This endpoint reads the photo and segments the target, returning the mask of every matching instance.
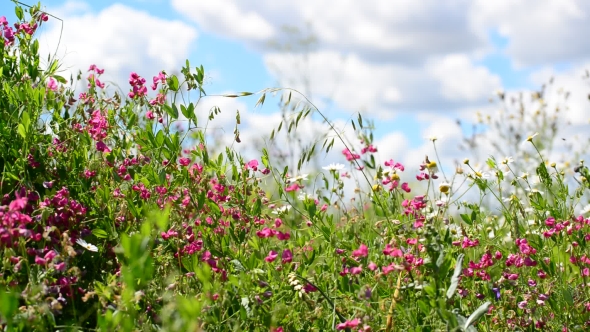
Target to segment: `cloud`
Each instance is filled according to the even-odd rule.
[[[360,4],[356,1],[349,0],[339,1],[337,6],[329,0],[273,1],[234,1],[228,0],[211,2],[182,0],[172,0],[173,7],[180,13],[194,20],[204,30],[254,46],[262,46],[261,41],[270,38],[281,38],[278,31],[285,25],[303,28],[306,23],[310,22],[321,46],[345,53],[354,52],[364,59],[379,62],[421,63],[429,56],[438,54],[470,52],[484,46],[485,40],[468,29],[470,22],[464,14],[464,6],[470,3],[465,0],[442,2],[433,0],[419,1],[399,0],[395,1],[379,0],[370,1]]]
[[[501,87],[501,81],[499,76],[493,74],[486,68],[481,66],[477,67],[473,65],[471,61],[467,56],[459,54],[450,54],[438,59],[435,59],[428,64],[427,67],[432,76],[441,83],[441,94],[449,100],[455,100],[480,101],[489,97],[490,92]]]
[[[392,119],[397,112],[441,112],[448,115],[449,111],[468,106],[479,106],[485,102],[494,90],[501,87],[501,79],[484,67],[474,65],[466,54],[454,54],[433,58],[423,66],[411,67],[394,64],[377,64],[364,61],[354,54],[344,56],[335,51],[317,51],[307,55],[297,54],[271,53],[264,55],[265,62],[273,74],[280,78],[279,84],[299,89],[314,100],[332,99],[338,108],[351,111],[363,111],[371,116],[383,119]]]
[[[188,56],[190,45],[197,39],[197,32],[193,27],[176,20],[165,20],[121,4],[114,4],[97,13],[93,13],[85,2],[70,1],[60,7],[47,10],[64,20],[63,32],[58,21],[51,21],[39,37],[41,54],[54,54],[61,33],[61,40],[57,55],[66,69],[65,76],[76,75],[78,70],[85,72],[90,64],[95,64],[100,68],[105,68],[104,80],[112,80],[120,84],[126,82],[130,72],[135,71],[149,78],[163,69],[178,70]]]
[[[590,2],[571,0],[546,0],[542,1],[528,0],[513,1],[507,0],[492,1],[476,0],[469,10],[469,17],[473,31],[477,32],[480,36],[487,35],[493,28],[509,40],[508,45],[504,51],[518,67],[541,65],[551,62],[576,61],[587,59],[590,49],[590,44],[582,42],[586,38],[590,25],[588,14],[590,10]]]

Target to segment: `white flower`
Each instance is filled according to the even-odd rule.
[[[282,214],[287,212],[291,209],[291,205],[286,205],[275,209],[273,212],[273,214],[281,215]]]
[[[529,136],[528,136],[526,141],[528,142],[532,142],[533,138],[537,136],[539,134],[535,132],[535,133]]]
[[[433,142],[434,142],[440,138],[442,138],[442,136],[438,137],[436,135],[432,135],[427,137],[425,137],[429,140]]]
[[[327,166],[321,168],[329,171],[338,171],[342,170],[345,166],[345,165],[338,163],[332,163]]]
[[[511,157],[507,157],[503,159],[501,163],[505,165],[507,165],[514,162],[513,158]]]
[[[83,239],[79,239],[75,242],[78,244],[83,247],[87,250],[89,251],[96,252],[98,251],[98,249],[95,245],[88,243],[84,240]]]
[[[580,213],[582,214],[586,214],[590,213],[590,204],[587,205],[582,209]]]
[[[299,200],[304,201],[309,199],[310,200],[315,200],[315,197],[313,195],[303,192],[299,194],[298,197]]]
[[[302,180],[302,181],[307,180],[308,174],[303,174],[287,179],[287,181],[288,183],[292,183],[297,181]]]

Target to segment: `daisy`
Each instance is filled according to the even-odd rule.
[[[287,179],[287,182],[290,183],[296,182],[302,180],[300,181],[304,181],[307,180],[308,174],[303,174]]]
[[[502,160],[502,164],[507,165],[514,162],[514,161],[512,157],[507,157]]]
[[[83,239],[79,239],[75,242],[78,244],[83,247],[87,250],[89,251],[96,252],[98,251],[98,249],[95,245],[88,243],[84,240]]]
[[[286,205],[275,209],[272,213],[275,214],[280,215],[287,212],[291,209],[291,205]]]
[[[537,133],[535,133],[533,134],[529,136],[528,136],[526,141],[528,142],[532,142],[533,138],[539,134]]]
[[[345,165],[338,163],[332,163],[327,166],[321,168],[329,171],[338,171],[342,170],[345,166]]]

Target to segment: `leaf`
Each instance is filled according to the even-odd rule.
[[[108,238],[108,234],[105,230],[97,228],[92,230],[92,234],[98,238]]]
[[[471,314],[465,323],[464,327],[462,327],[466,330],[467,330],[469,326],[476,322],[480,317],[487,313],[488,309],[492,302],[488,301],[483,304]]]
[[[26,131],[24,126],[22,125],[24,124],[19,124],[17,130],[20,135],[24,138],[26,137]]]
[[[462,263],[464,258],[464,254],[460,254],[458,257],[453,275],[451,278],[451,283],[447,291],[446,295],[449,300],[454,294],[458,285],[460,274],[461,276],[462,270]]]
[[[461,217],[463,221],[469,225],[473,224],[472,223],[470,217],[466,214],[460,214]]]
[[[174,111],[170,105],[164,104],[163,107],[166,112],[169,116],[173,118],[177,118],[178,116],[178,114],[174,114]]]
[[[57,75],[55,75],[51,76],[59,82],[59,83],[66,84],[67,82],[67,81],[64,77]]]
[[[171,75],[166,79],[167,81],[168,86],[170,89],[171,90],[176,92],[179,88],[179,83],[178,79],[175,75]]]
[[[22,21],[24,17],[23,10],[22,8],[17,6],[16,8],[15,6],[15,13],[18,19]]]

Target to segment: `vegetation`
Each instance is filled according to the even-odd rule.
[[[37,7],[16,7],[17,23],[0,18],[4,46],[0,56],[0,263],[0,328],[7,331],[51,330],[206,331],[427,331],[586,330],[590,322],[590,220],[579,205],[588,200],[588,168],[571,160],[571,168],[548,161],[541,148],[556,137],[549,121],[523,121],[532,136],[517,131],[527,146],[510,157],[489,157],[485,168],[475,168],[468,159],[447,178],[438,159],[426,157],[418,174],[408,174],[402,164],[394,160],[376,165],[372,134],[360,116],[353,123],[359,144],[348,144],[342,155],[347,164],[331,164],[309,175],[279,165],[263,148],[260,159],[246,160],[228,146],[222,153],[211,155],[205,132],[195,111],[198,100],[205,97],[203,67],[191,67],[188,60],[180,78],[160,71],[149,81],[131,72],[127,95],[109,91],[101,81],[102,69],[93,64],[81,79],[89,88],[77,94],[58,73],[60,64],[56,58],[42,63],[34,31],[50,18]],[[321,112],[305,101],[273,131],[296,131],[301,119]],[[294,90],[265,90],[257,94],[261,105],[269,92],[284,92],[283,104],[290,104]],[[552,114],[538,93],[539,117],[550,120]],[[315,144],[301,153],[298,169],[317,152]],[[316,146],[323,153],[333,153],[334,139],[330,137]],[[463,201],[466,192],[479,193],[476,202]],[[352,201],[347,193],[350,183],[357,187]],[[212,121],[220,109],[213,108],[207,116]],[[249,97],[253,93],[243,92],[227,98]],[[239,140],[239,112],[234,137]],[[409,186],[419,180],[425,189]],[[181,121],[186,130],[175,129]]]

